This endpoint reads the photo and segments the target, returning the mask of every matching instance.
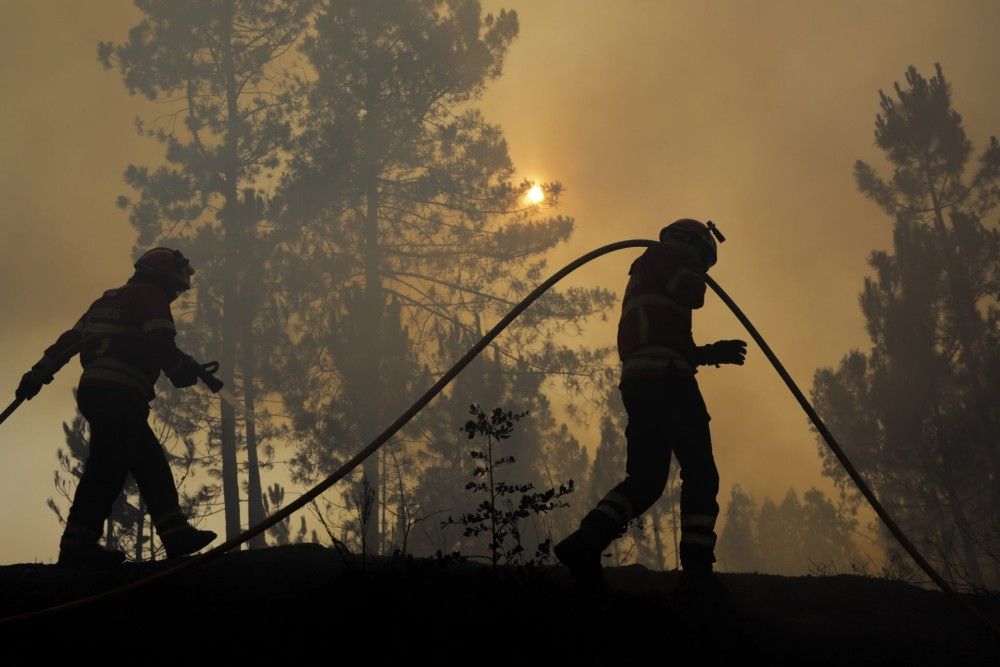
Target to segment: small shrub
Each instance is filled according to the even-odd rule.
[[[569,505],[561,500],[575,489],[572,481],[544,491],[535,491],[532,484],[512,483],[497,479],[497,470],[501,467],[516,462],[513,456],[496,456],[495,450],[501,441],[509,439],[514,430],[514,424],[528,413],[517,413],[497,407],[488,416],[478,405],[472,404],[469,411],[474,418],[467,421],[461,428],[470,438],[486,437],[486,450],[471,450],[470,455],[477,462],[472,472],[473,480],[467,483],[465,488],[475,494],[485,496],[473,512],[463,514],[458,520],[450,516],[441,526],[463,525],[465,537],[473,537],[486,533],[489,538],[490,559],[494,570],[500,565],[521,564],[534,565],[544,562],[550,557],[551,537],[539,544],[533,557],[525,561],[521,533],[521,521],[535,514],[542,514]]]

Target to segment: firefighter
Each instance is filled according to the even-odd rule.
[[[61,537],[58,565],[73,567],[86,565],[113,566],[125,560],[122,552],[103,549],[97,541],[129,474],[135,479],[169,559],[197,552],[216,538],[216,533],[191,527],[181,510],[172,473],[162,446],[147,423],[155,383],[162,370],[178,389],[196,384],[202,366],[177,348],[170,303],[191,286],[192,267],[181,251],[160,247],[145,252],[134,265],[136,271],[124,286],[109,290],[94,302],[72,329],[64,332],[22,379],[15,395],[29,401],[75,353],[70,349],[78,345],[83,370],[75,400],[90,426],[89,454]]]
[[[681,530],[680,553],[682,576],[677,592],[706,591],[720,586],[712,574],[716,536],[714,529],[719,507],[716,500],[720,481],[712,452],[708,413],[695,378],[697,365],[744,364],[746,342],[739,340],[724,340],[698,347],[691,336],[692,310],[704,305],[705,274],[717,259],[717,244],[710,227],[694,219],[680,219],[661,230],[658,244],[649,247],[631,266],[619,324],[617,344],[622,367],[620,390],[628,418],[626,430],[627,458],[625,479],[608,492],[582,520],[579,528],[555,547],[555,554],[579,582],[603,590],[601,555],[613,540],[623,534],[627,523],[647,510],[661,495],[667,482],[671,453],[678,459],[681,481]]]

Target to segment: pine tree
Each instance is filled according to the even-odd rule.
[[[283,361],[292,380],[282,391],[305,445],[297,460],[303,481],[327,474],[342,455],[374,436],[414,395],[456,359],[442,339],[475,340],[484,322],[505,312],[543,276],[545,251],[570,237],[573,222],[561,216],[545,217],[547,207],[527,204],[524,197],[531,183],[513,181],[515,171],[501,131],[472,106],[490,81],[501,74],[504,57],[518,30],[516,14],[506,11],[484,16],[477,1],[333,0],[323,7],[303,50],[316,76],[302,80],[307,104],[301,120],[303,131],[281,192],[281,216],[298,230],[284,259],[285,293],[298,295],[289,308],[297,314],[297,328]],[[603,361],[606,350],[571,349],[552,341],[560,327],[571,331],[612,304],[610,292],[574,289],[550,295],[518,323],[495,348],[500,365],[508,369],[523,360],[539,373],[561,377],[574,388]],[[376,495],[373,508],[384,508],[383,456],[368,459],[362,475]],[[440,400],[426,410],[409,432],[417,432],[431,422],[454,425],[456,416],[437,411]],[[379,545],[388,528],[378,518],[366,521],[366,544]],[[544,184],[549,207],[558,203],[559,183]],[[461,396],[456,403],[492,400],[478,391]]]
[[[993,136],[974,170],[969,164],[972,146],[963,129],[961,116],[951,106],[951,89],[938,64],[935,75],[927,80],[912,67],[906,72],[906,87],[896,84],[894,97],[880,92],[880,110],[875,123],[875,139],[893,171],[885,180],[868,163],[857,161],[854,173],[860,190],[893,219],[893,252],[874,251],[869,261],[875,276],[866,278],[860,300],[872,346],[869,352],[851,351],[836,369],[817,370],[812,393],[818,408],[868,482],[918,546],[952,578],[978,585],[1000,581],[1000,526],[996,521],[1000,507],[1000,365],[1000,237],[994,216],[1000,197],[1000,144]],[[839,483],[847,499],[856,505],[860,500],[832,456],[821,444],[825,473]]]
[[[808,569],[829,570],[845,572],[850,567],[861,560],[861,555],[852,537],[857,525],[857,521],[849,509],[838,505],[817,489],[811,488],[804,493],[801,508],[801,538],[803,551]]]
[[[733,485],[731,492],[731,499],[726,509],[724,526],[718,540],[717,557],[722,569],[731,572],[751,572],[759,569],[761,556],[755,534],[755,526],[757,519],[757,509],[752,497],[741,489],[740,485]]]
[[[757,526],[758,546],[762,554],[762,561],[765,568],[774,573],[790,575],[803,573],[803,545],[801,534],[803,527],[801,523],[801,505],[794,489],[789,489],[781,503],[776,503],[768,497],[763,500],[758,517]]]
[[[235,380],[242,375],[244,438],[249,457],[248,504],[251,524],[263,518],[263,498],[257,462],[256,380],[267,357],[260,348],[258,328],[277,315],[263,311],[266,265],[275,243],[263,218],[266,203],[256,191],[279,164],[279,153],[288,148],[292,128],[287,114],[292,100],[285,86],[284,61],[304,29],[313,3],[301,0],[135,0],[144,15],[123,44],[101,43],[97,55],[104,66],[118,68],[127,89],[159,104],[161,115],[151,123],[136,121],[140,131],[164,144],[167,163],[154,170],[132,164],[125,172],[126,183],[138,192],[138,199],[120,198],[119,204],[130,211],[130,222],[137,231],[139,247],[181,244],[199,271],[194,296],[180,306],[196,311],[195,321],[181,328],[181,340],[192,352],[219,359],[221,380],[239,395]],[[221,446],[221,467],[227,538],[240,532],[236,406],[220,401],[220,428],[211,430]]]

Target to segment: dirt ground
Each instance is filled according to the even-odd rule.
[[[220,656],[222,664],[305,658],[378,664],[406,659],[452,664],[633,664],[655,661],[702,664],[757,660],[765,664],[1000,664],[1000,646],[960,608],[939,593],[900,583],[857,576],[787,577],[756,574],[720,574],[729,599],[707,602],[670,595],[679,574],[651,571],[639,566],[604,569],[611,593],[603,600],[578,592],[562,567],[492,571],[488,567],[447,559],[376,559],[363,563],[318,545],[298,545],[229,554],[125,597],[27,622],[0,625],[0,665],[47,664],[62,656],[144,664],[200,664]],[[112,572],[65,571],[52,565],[0,566],[0,614],[5,617],[89,595],[148,576],[163,564],[129,565]],[[1000,597],[973,599],[981,611],[1000,623]]]

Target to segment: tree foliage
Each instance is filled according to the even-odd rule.
[[[779,504],[766,497],[759,505],[738,485],[733,485],[725,516],[725,524],[719,539],[717,554],[720,568],[732,572],[758,571],[786,575],[800,575],[808,573],[832,573],[849,571],[863,560],[852,538],[856,523],[849,509],[837,505],[822,492],[814,488],[807,490],[801,500],[795,490],[790,488]]]
[[[137,130],[163,144],[166,163],[156,168],[130,164],[124,180],[138,195],[119,199],[138,235],[136,253],[151,245],[181,246],[197,268],[196,289],[181,307],[195,316],[180,329],[183,345],[197,355],[219,358],[223,382],[243,400],[243,435],[238,437],[236,407],[221,402],[218,428],[210,428],[208,446],[219,447],[228,538],[241,530],[237,451],[239,443],[247,445],[249,509],[251,523],[264,518],[257,448],[266,437],[268,413],[258,413],[257,394],[268,389],[260,381],[269,345],[264,342],[281,319],[269,306],[266,266],[275,243],[265,219],[266,201],[259,191],[280,164],[281,152],[289,148],[292,131],[289,113],[292,99],[283,64],[305,28],[313,3],[299,0],[135,0],[143,15],[124,43],[101,42],[97,57],[106,68],[117,68],[129,93],[143,95],[166,111],[151,122],[136,120]]]
[[[542,183],[546,201],[530,204],[524,196],[534,183],[518,177],[501,128],[487,120],[474,104],[499,75],[519,27],[515,12],[484,13],[477,0],[329,0],[323,3],[280,0],[136,0],[143,17],[121,44],[101,43],[99,61],[118,70],[127,89],[159,104],[166,114],[136,123],[139,131],[163,144],[165,161],[160,167],[129,165],[124,178],[135,194],[119,198],[143,247],[154,243],[181,246],[197,268],[196,289],[179,306],[185,315],[179,341],[197,357],[219,358],[222,379],[240,400],[239,410],[223,401],[216,411],[204,397],[184,397],[173,411],[157,405],[157,417],[197,425],[208,448],[201,459],[222,482],[228,537],[241,528],[238,451],[246,450],[244,491],[252,524],[275,504],[260,481],[276,443],[293,436],[292,481],[306,485],[332,472],[434,379],[547,272],[546,253],[571,237],[573,220],[555,213],[562,187],[557,181]],[[497,405],[514,394],[532,413],[517,460],[532,485],[584,468],[587,455],[566,425],[557,423],[547,392],[558,378],[575,399],[606,382],[608,349],[567,344],[591,318],[602,318],[614,299],[609,290],[573,288],[548,293],[497,344],[386,449],[369,459],[342,496],[331,494],[312,508],[329,537],[375,553],[405,547],[412,528],[448,507],[429,504],[450,495],[464,468],[447,449],[457,445],[452,425],[473,397],[495,382]]]
[[[941,565],[951,579],[995,586],[1000,579],[1000,406],[995,397],[1000,394],[1000,237],[995,218],[1000,195],[1000,144],[993,136],[975,166],[971,164],[972,144],[964,132],[961,115],[951,107],[951,89],[939,66],[929,80],[912,67],[907,71],[905,87],[896,83],[893,96],[880,92],[880,110],[875,121],[875,138],[892,172],[884,179],[873,166],[858,160],[854,172],[860,191],[893,219],[893,251],[873,251],[869,261],[875,275],[866,278],[859,300],[872,346],[868,352],[850,351],[836,368],[817,370],[812,393],[815,403],[867,481],[927,557]],[[861,502],[843,471],[821,443],[825,474],[833,478],[853,504]]]
[[[500,127],[490,124],[472,104],[501,72],[506,53],[519,28],[514,12],[483,15],[479,2],[460,0],[367,2],[359,0],[334,0],[324,5],[303,48],[313,75],[302,79],[301,133],[280,192],[280,219],[296,227],[283,256],[284,304],[295,316],[289,346],[281,352],[289,380],[282,391],[303,444],[296,461],[298,477],[307,481],[328,473],[344,455],[372,436],[458,356],[454,342],[473,343],[491,317],[499,317],[540,280],[546,268],[544,253],[570,236],[573,220],[550,213],[562,186],[546,182],[546,205],[529,205],[524,198],[532,183],[518,180]],[[570,388],[580,389],[604,362],[607,351],[560,345],[557,333],[576,330],[611,305],[610,292],[575,288],[550,295],[508,332],[492,358],[508,373],[523,367],[543,379],[561,377]],[[438,400],[400,437],[414,448],[433,449],[430,439],[455,440],[443,427],[458,416]],[[388,511],[384,455],[367,461],[363,473],[376,497],[373,507]],[[365,541],[382,547],[390,528],[380,517],[366,523],[373,532]],[[469,393],[450,406],[467,405]]]

